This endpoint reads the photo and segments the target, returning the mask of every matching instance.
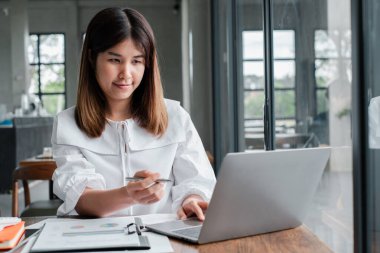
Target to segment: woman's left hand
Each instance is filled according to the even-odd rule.
[[[204,214],[208,207],[208,202],[204,201],[199,195],[189,195],[183,202],[177,213],[178,218],[182,220],[194,215],[196,215],[199,220],[203,221],[205,218]]]

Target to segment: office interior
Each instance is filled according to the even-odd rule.
[[[377,192],[378,184],[376,145],[370,147],[368,107],[371,99],[380,94],[376,64],[380,50],[376,46],[376,39],[380,35],[378,15],[380,8],[376,0],[290,0],[159,0],[0,0],[0,115],[3,146],[0,156],[2,165],[0,209],[3,216],[9,215],[10,184],[12,171],[20,160],[40,154],[50,143],[50,127],[55,113],[75,105],[78,70],[82,43],[87,25],[92,16],[101,9],[112,6],[136,8],[148,19],[155,33],[165,97],[179,101],[190,114],[205,147],[214,156],[213,168],[217,174],[224,156],[230,152],[252,152],[264,150],[321,147],[332,147],[331,156],[313,201],[311,211],[304,224],[335,252],[376,252],[379,225],[376,213],[379,201]],[[37,182],[31,191],[36,198],[47,195]],[[266,5],[270,5],[270,13],[266,13]]]

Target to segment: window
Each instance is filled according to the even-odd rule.
[[[35,94],[39,99],[43,107],[49,114],[54,115],[64,109],[66,101],[65,66],[65,38],[63,34],[31,34],[29,38],[28,56],[29,58],[31,83],[29,89],[29,94]]]
[[[262,149],[261,141],[263,138],[263,117],[264,93],[264,72],[263,31],[243,31],[243,65],[244,87],[244,122],[246,138],[250,139],[247,149]],[[295,90],[295,32],[292,30],[275,30],[273,34],[274,36],[274,60],[275,100],[276,133],[292,133],[295,131],[296,113],[295,109],[296,105]],[[253,140],[259,140],[256,144]]]
[[[375,78],[378,55],[378,37],[373,31],[380,31],[376,22],[370,17],[367,24],[363,15],[375,13],[377,1],[373,1],[369,10],[360,8],[359,1],[341,0],[338,5],[336,0],[316,1],[270,1],[240,0],[234,1],[222,0],[217,3],[213,23],[214,91],[215,151],[216,171],[220,167],[222,159],[227,153],[240,151],[304,148],[327,146],[331,148],[331,153],[304,224],[335,252],[352,252],[362,244],[376,251],[379,244],[370,244],[380,241],[377,237],[380,225],[376,225],[378,209],[379,201],[369,201],[379,197],[372,193],[379,192],[380,186],[374,180],[380,177],[375,159],[379,154],[372,151],[374,156],[369,161],[374,163],[370,170],[364,170],[367,163],[356,160],[369,158],[364,145],[368,140],[364,133],[357,131],[366,124],[367,120],[364,110],[358,113],[353,106],[351,118],[351,100],[364,108],[368,106],[368,97],[373,95],[380,96],[380,90]],[[353,191],[352,182],[359,184],[367,183],[361,192],[355,196],[359,202],[355,206],[362,219],[357,221],[356,228],[364,229],[361,234],[373,241],[357,241],[358,235],[353,241]],[[370,46],[353,54],[360,61],[369,54],[366,62],[353,61],[359,68],[352,72],[351,67],[351,23],[356,29],[361,28],[352,38],[356,40],[355,47]],[[264,77],[272,75],[263,63],[263,59],[273,61],[273,78],[266,85],[271,89],[264,99]],[[265,98],[268,106],[265,137],[263,131],[263,107]],[[272,48],[265,47],[264,34],[271,38]],[[352,73],[362,75],[360,79],[354,76],[357,84],[352,85]],[[361,142],[352,148],[352,136]],[[359,177],[352,177],[353,163]],[[358,15],[351,22],[351,11]],[[273,59],[265,59],[273,51]],[[292,176],[293,170],[289,170],[287,176]],[[226,19],[221,18],[225,13]],[[354,122],[355,128],[351,127]]]
[[[351,84],[352,75],[351,66],[351,32],[348,30],[328,30],[316,30],[314,34],[315,74],[316,119],[322,120],[328,118],[329,108],[329,87],[337,82],[346,83],[348,91]],[[334,115],[339,119],[350,113],[350,100],[348,99],[350,94],[347,94],[346,99],[343,98],[339,99],[339,104],[335,103],[335,110]],[[329,144],[328,138],[324,138],[323,136],[319,136],[319,139],[325,144]],[[328,128],[328,124],[324,124],[324,128]]]

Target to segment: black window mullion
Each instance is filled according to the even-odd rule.
[[[272,0],[264,0],[263,8],[264,40],[264,49],[265,89],[264,116],[264,142],[266,150],[275,150],[275,130],[274,101],[274,78],[273,55],[273,27],[272,23],[273,19],[272,12]]]
[[[365,39],[370,36],[364,32],[369,32],[364,27],[364,7],[366,3],[358,0],[351,0],[351,14],[352,18],[351,22],[352,30],[352,132],[353,154],[353,176],[354,214],[354,253],[365,252],[370,252],[371,245],[374,241],[369,230],[370,219],[367,211],[369,207],[375,210],[374,206],[370,206],[368,200],[368,196],[371,192],[369,187],[373,186],[373,182],[368,182],[368,177],[369,169],[367,161],[368,153],[368,143],[367,122],[368,122],[366,93],[368,88],[365,76],[365,65],[366,61],[365,57],[366,53],[364,47]]]
[[[43,103],[41,93],[41,66],[40,61],[41,63],[40,46],[40,36],[41,35],[37,34],[37,51],[38,59],[37,63],[38,67],[38,93],[37,93],[42,105],[43,106],[44,106]]]

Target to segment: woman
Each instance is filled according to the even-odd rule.
[[[158,66],[153,33],[149,24],[141,14],[131,9],[108,8],[99,12],[89,23],[82,51],[77,100],[76,107],[70,108],[58,114],[55,120],[52,137],[53,153],[58,167],[53,176],[55,194],[65,201],[58,210],[58,215],[71,214],[89,215],[101,217],[116,213],[130,215],[176,212],[181,220],[194,214],[202,221],[216,180],[201,141],[187,112],[175,101],[164,99]],[[143,179],[138,181],[126,182],[125,178],[135,176]],[[157,182],[159,178],[171,179],[169,183]]]

